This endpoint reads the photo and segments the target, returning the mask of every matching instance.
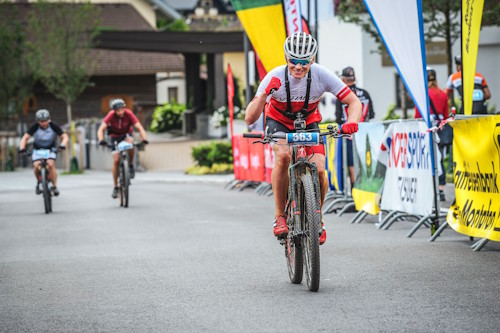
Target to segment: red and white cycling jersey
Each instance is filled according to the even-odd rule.
[[[329,92],[333,94],[341,101],[352,91],[336,75],[320,65],[316,64],[312,64],[310,68],[311,74],[311,83],[309,97],[308,111],[316,110],[306,118],[307,125],[317,122],[320,122],[322,118],[320,113],[317,108],[322,96],[325,92]],[[287,111],[287,95],[285,85],[285,68],[288,65],[282,65],[270,71],[261,82],[256,93],[256,97],[262,94],[268,85],[272,77],[276,77],[280,79],[281,85],[279,89],[270,95],[265,111],[267,116],[278,121],[283,124],[288,128],[294,130],[293,121],[275,109]],[[291,112],[298,112],[303,108],[306,95],[307,85],[307,75],[300,79],[296,79],[289,73],[288,77],[290,86]]]

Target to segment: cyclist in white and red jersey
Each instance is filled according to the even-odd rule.
[[[254,123],[265,109],[267,131],[272,133],[281,132],[294,132],[294,122],[299,112],[306,121],[306,130],[320,129],[318,123],[322,120],[318,106],[324,92],[330,92],[343,102],[348,104],[350,112],[346,123],[342,125],[342,132],[348,134],[356,133],[361,113],[361,103],[357,97],[336,75],[320,65],[314,63],[317,50],[317,42],[312,36],[306,33],[294,33],[286,39],[284,46],[286,65],[279,66],[269,72],[259,85],[256,95],[246,108],[246,122],[250,124]],[[276,216],[274,230],[275,237],[285,237],[288,233],[286,221],[285,207],[288,185],[288,168],[291,158],[290,149],[284,144],[277,144],[272,146],[276,156],[275,166],[272,172],[272,184],[276,207]],[[321,190],[321,204],[328,188],[328,180],[325,174],[325,152],[324,145],[310,147],[310,161],[316,163],[318,171]],[[326,232],[322,221],[323,232],[320,237],[320,245],[326,241]]]

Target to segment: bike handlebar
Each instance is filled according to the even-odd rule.
[[[262,133],[245,133],[244,132],[243,137],[248,138],[252,138],[263,139],[264,137]]]
[[[277,133],[269,133],[265,134],[261,133],[244,133],[243,136],[245,138],[249,138],[262,139],[253,143],[259,142],[262,143],[271,143],[276,142],[277,139],[286,139],[287,135],[288,134],[281,132]],[[310,133],[312,132],[317,133],[320,137],[320,142],[324,142],[323,137],[332,138],[341,138],[345,137],[350,138],[353,136],[350,134],[344,134],[341,128],[336,128],[332,125],[328,125],[328,131],[324,132],[320,132],[315,130],[313,131],[298,131],[295,133]]]

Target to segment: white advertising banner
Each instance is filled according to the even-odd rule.
[[[365,4],[382,39],[389,53],[415,104],[419,110],[425,110],[421,116],[430,127],[429,118],[429,110],[428,106],[425,49],[425,44],[423,34],[423,26],[422,7],[421,0],[364,0]]]
[[[386,131],[381,147],[381,155],[378,160],[386,165],[386,171],[381,205],[381,209],[402,211],[413,214],[428,215],[432,214],[433,199],[434,195],[431,158],[429,142],[429,133],[426,132],[427,126],[422,122],[411,121],[392,123]]]
[[[302,32],[302,18],[300,0],[283,0],[286,18],[287,36],[289,36],[296,32]]]

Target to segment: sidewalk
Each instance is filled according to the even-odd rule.
[[[141,172],[137,171],[134,182],[159,182],[182,183],[198,183],[225,184],[234,179],[234,174],[214,175],[189,175],[185,174],[181,171],[155,171]],[[85,170],[83,174],[73,175],[63,175],[62,170],[58,170],[58,187],[62,188],[81,185],[86,186],[90,186],[107,184],[111,184],[111,171]],[[28,188],[35,187],[35,178],[31,169],[18,169],[14,172],[0,172],[0,191],[14,191],[25,190]]]

